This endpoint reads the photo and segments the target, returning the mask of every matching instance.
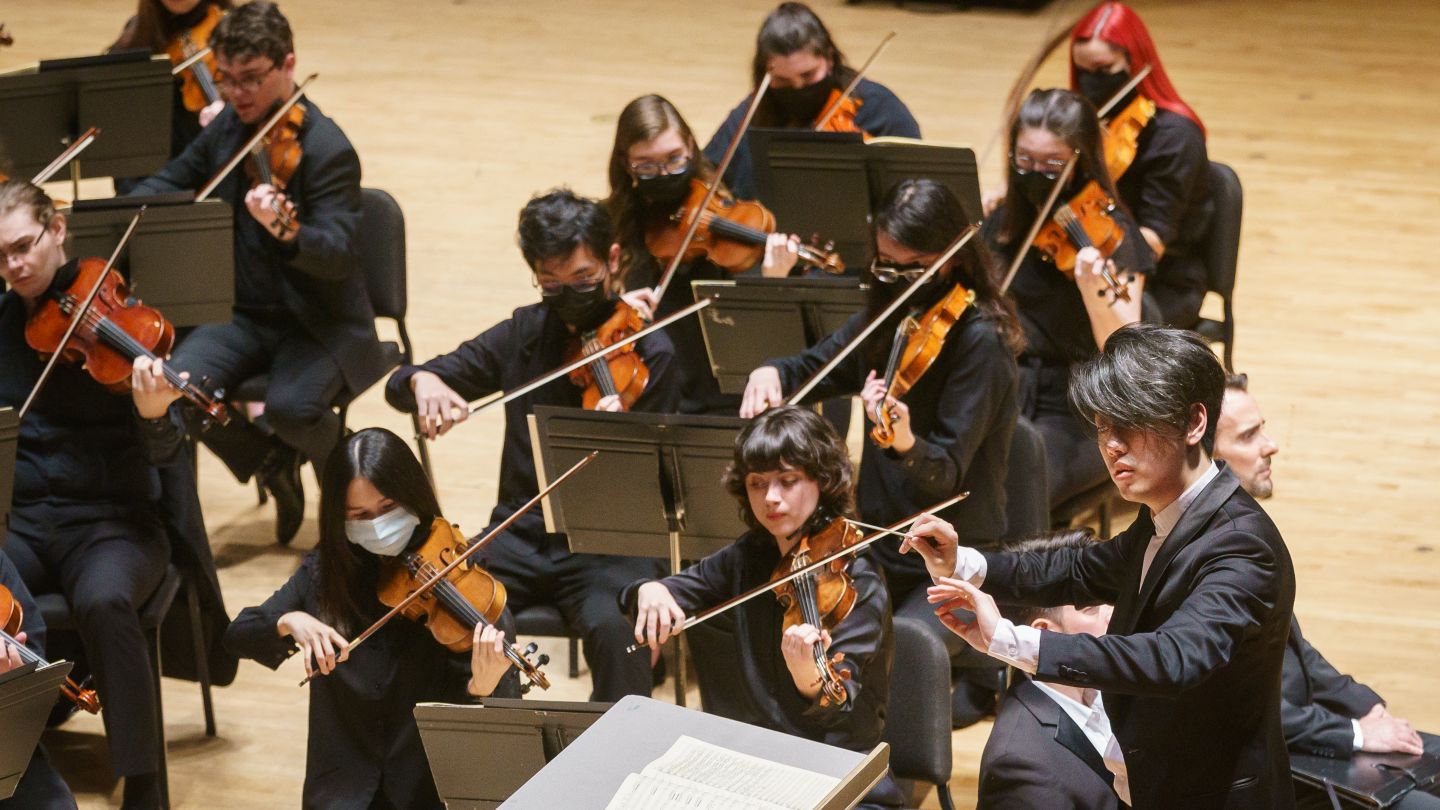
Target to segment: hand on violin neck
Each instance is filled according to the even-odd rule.
[[[969,582],[951,577],[943,577],[927,590],[927,599],[934,606],[937,618],[949,629],[981,653],[988,653],[1001,617],[994,599]],[[974,615],[968,619],[955,615],[956,610],[970,611]]]
[[[201,109],[198,114],[199,122],[202,128],[208,126],[223,110],[226,103],[222,100],[216,100]]]
[[[950,523],[931,514],[920,515],[911,526],[900,546],[900,553],[918,553],[934,581],[954,576],[958,555],[958,534]]]
[[[636,642],[656,650],[676,632],[683,628],[686,616],[667,587],[659,581],[651,581],[639,586],[636,597],[636,622],[634,632]]]
[[[608,412],[620,412],[624,410],[623,404],[619,395],[607,395],[598,400],[595,406],[594,410]]]
[[[284,243],[293,242],[298,235],[298,229],[287,227],[283,219],[277,210],[286,210],[289,203],[283,194],[269,184],[258,184],[245,194],[244,203],[251,216],[264,227],[271,236]]]
[[[23,665],[23,661],[19,649],[7,641],[0,641],[0,674],[6,673]],[[28,638],[23,631],[14,636],[14,640],[20,644],[25,644]]]
[[[784,398],[781,379],[777,368],[769,366],[762,366],[751,371],[742,399],[739,415],[743,418],[754,418],[772,407],[784,404]]]
[[[813,646],[818,642],[823,650],[828,650],[832,639],[827,631],[805,623],[786,628],[781,641],[781,651],[787,667],[798,691],[807,698],[813,700],[817,698],[821,690],[821,674],[816,664]]]
[[[887,397],[886,382],[872,370],[868,375],[861,393],[864,410],[869,421],[879,423],[882,409],[888,409],[889,424],[893,437],[889,449],[899,454],[908,453],[914,446],[916,442],[911,423],[908,405],[892,397]]]
[[[506,654],[506,638],[504,632],[490,624],[480,624],[475,627],[471,657],[471,678],[467,684],[467,692],[474,697],[486,697],[492,694],[499,683],[511,667],[512,663]]]
[[[159,419],[165,416],[171,404],[183,395],[165,377],[163,359],[157,358],[153,359],[142,356],[135,359],[132,367],[131,382],[132,401],[140,417],[149,420]],[[188,381],[189,376],[188,372],[181,372],[180,377]]]
[[[762,276],[768,278],[784,278],[789,276],[799,257],[800,240],[798,236],[778,233],[769,234],[766,241],[762,269]]]
[[[659,304],[653,288],[641,288],[621,293],[621,300],[637,312],[648,323],[655,319],[655,312]]]
[[[348,659],[349,641],[336,630],[303,610],[283,614],[277,622],[278,635],[291,637],[299,648],[307,678],[319,674],[329,675],[338,664]]]

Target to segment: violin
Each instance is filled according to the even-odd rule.
[[[943,348],[948,333],[975,299],[974,292],[956,284],[942,299],[935,304],[918,320],[909,316],[903,318],[897,329],[886,371],[886,396],[884,402],[904,396],[929,369]],[[876,423],[870,431],[871,438],[880,448],[889,448],[894,442],[893,410],[886,403],[876,415]]]
[[[813,128],[815,132],[838,132],[861,133],[868,139],[869,135],[854,122],[862,102],[858,98],[835,87],[831,92],[821,114]]]
[[[586,410],[593,410],[602,397],[618,395],[623,410],[629,411],[643,392],[649,380],[649,371],[637,352],[633,342],[572,371],[568,376],[571,382],[583,389],[582,402]],[[631,336],[645,328],[645,321],[638,311],[621,301],[611,316],[598,327],[571,338],[566,350],[564,359],[567,364],[581,357],[599,354],[611,345]]]
[[[783,628],[803,624],[831,631],[849,615],[857,599],[857,591],[847,570],[848,560],[842,557],[818,570],[805,573],[775,588],[774,593],[784,611]],[[811,520],[811,527],[824,522],[819,528],[805,533],[794,547],[779,560],[772,574],[771,580],[780,580],[808,566],[815,560],[830,556],[859,542],[862,536],[843,516],[828,520],[818,517]],[[850,671],[835,668],[843,659],[843,652],[829,657],[818,640],[813,646],[813,656],[820,675],[821,706],[842,705],[849,696],[842,681],[850,679]]]
[[[683,260],[687,261],[704,256],[715,265],[733,273],[749,270],[761,261],[768,236],[775,230],[774,214],[758,202],[732,200],[709,194],[709,188],[701,181],[693,178],[689,194],[678,210],[665,221],[647,230],[645,238],[646,246],[658,262],[672,262],[682,247],[685,235],[708,196],[711,200],[699,218],[699,224],[690,242],[684,247]],[[845,267],[831,242],[821,246],[817,244],[801,245],[798,252],[800,262],[832,274],[843,274]]]
[[[203,109],[221,98],[213,76],[217,68],[213,52],[208,52],[204,56],[190,64],[181,74],[181,94],[185,108],[192,113],[198,113]],[[209,5],[204,18],[194,26],[180,31],[171,39],[166,51],[173,64],[178,65],[196,55],[200,50],[196,43],[207,41],[224,14],[218,5]]]
[[[1102,257],[1108,259],[1123,242],[1125,237],[1124,230],[1113,216],[1117,204],[1093,179],[1064,205],[1057,206],[1052,216],[1038,231],[1032,244],[1061,271],[1073,280],[1077,253],[1082,248],[1095,247]],[[1133,274],[1122,283],[1110,270],[1108,264],[1102,268],[1102,276],[1117,300],[1130,301],[1128,284],[1133,278]]]
[[[0,639],[16,648],[24,664],[33,663],[40,667],[48,666],[48,662],[15,639],[23,624],[23,610],[19,601],[8,588],[0,584]],[[68,677],[60,687],[61,694],[80,708],[92,714],[97,714],[103,708],[95,690],[83,687]]]
[[[384,561],[377,592],[378,599],[389,608],[405,605],[399,613],[427,628],[439,644],[456,653],[472,649],[475,627],[494,624],[505,608],[507,595],[504,585],[482,568],[471,563],[456,567],[421,597],[403,604],[422,584],[434,578],[439,571],[465,552],[469,543],[456,527],[440,517],[433,522],[429,536],[417,550],[402,554],[399,559]],[[533,663],[529,658],[538,648],[532,642],[522,653],[509,644],[505,645],[505,655],[524,677],[520,690],[527,693],[533,684],[549,689],[548,677],[538,668],[548,663],[548,656],[542,655]]]
[[[1138,96],[1105,125],[1103,143],[1106,164],[1112,178],[1118,180],[1128,169],[1136,157],[1139,137],[1156,113],[1156,104],[1145,96]]]
[[[67,288],[45,299],[28,318],[25,329],[26,343],[43,356],[50,356],[60,349],[62,362],[81,363],[93,379],[113,392],[122,393],[129,390],[134,361],[140,357],[158,359],[168,354],[174,342],[174,327],[156,310],[133,298],[119,273],[108,267],[104,259],[88,258],[79,261],[76,277]],[[224,426],[230,417],[224,404],[207,393],[166,364],[163,372],[167,381],[213,420]],[[72,315],[92,288],[98,284],[98,292],[70,340],[61,351],[60,345],[71,322]]]
[[[245,167],[252,186],[267,184],[275,188],[277,193],[270,205],[277,218],[282,239],[298,228],[296,207],[283,195],[303,156],[300,138],[306,111],[305,104],[296,103],[287,110],[284,115],[252,149]]]

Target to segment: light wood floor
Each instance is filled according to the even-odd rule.
[[[1433,459],[1440,450],[1440,267],[1435,260],[1440,204],[1440,122],[1429,81],[1440,69],[1440,6],[1428,0],[1388,0],[1360,5],[1340,0],[1137,0],[1177,86],[1208,124],[1210,155],[1235,167],[1247,191],[1239,289],[1237,366],[1248,373],[1283,450],[1276,463],[1277,496],[1268,506],[1289,541],[1299,577],[1297,608],[1309,637],[1337,666],[1376,687],[1396,713],[1431,731],[1440,730],[1435,674],[1440,656],[1440,558],[1428,526],[1440,499]],[[513,236],[517,210],[534,193],[562,184],[599,196],[616,114],[632,96],[657,91],[672,98],[704,138],[745,91],[750,49],[769,0],[706,4],[673,0],[548,0],[519,4],[490,1],[287,0],[302,72],[321,72],[311,95],[346,130],[362,157],[366,184],[394,192],[408,216],[411,329],[423,357],[448,350],[535,297]],[[1054,23],[1054,15],[984,10],[955,14],[930,3],[842,5],[838,0],[815,0],[823,16],[856,64],[888,29],[900,36],[872,73],[907,101],[930,139],[987,147],[1007,85]],[[297,805],[303,772],[306,704],[294,662],[275,674],[247,661],[232,688],[216,691],[220,738],[204,739],[194,685],[167,680],[165,698],[173,796],[178,807],[273,807]],[[283,581],[315,537],[311,521],[291,551],[270,542],[272,515],[207,459],[201,489],[230,610],[256,603]],[[18,43],[0,54],[0,70],[49,57],[89,54],[111,42],[134,0],[9,0],[0,11]],[[435,455],[448,516],[473,530],[484,524],[495,492],[501,426],[498,415],[485,415],[440,442]],[[94,722],[86,717],[50,738],[86,809],[118,805]],[[960,806],[970,806],[988,723],[956,734],[954,789]],[[351,424],[407,428],[374,391],[351,408]],[[560,698],[584,697],[587,679],[554,688]],[[1062,60],[1053,60],[1039,81],[1060,84]],[[1001,148],[981,168],[988,182],[998,176]]]

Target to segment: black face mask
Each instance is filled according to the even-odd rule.
[[[813,122],[823,110],[834,86],[833,81],[828,77],[813,84],[799,88],[773,88],[769,92],[777,107],[792,121],[807,123]]]
[[[1130,81],[1131,74],[1124,70],[1114,73],[1101,73],[1077,69],[1076,76],[1080,93],[1090,100],[1097,110],[1103,106]],[[1138,88],[1133,89],[1112,108],[1112,112],[1123,109],[1133,98]]]
[[[643,204],[648,208],[656,208],[670,210],[677,208],[683,203],[689,193],[694,171],[693,167],[687,167],[684,171],[672,174],[665,174],[652,178],[636,178],[636,191]]]
[[[596,327],[606,319],[613,311],[613,303],[603,283],[587,293],[566,285],[559,294],[544,297],[544,301],[561,320],[580,331],[587,331]]]
[[[1045,177],[1042,173],[1032,171],[1023,175],[1013,176],[1013,180],[1024,197],[1038,210],[1044,205],[1057,180]]]

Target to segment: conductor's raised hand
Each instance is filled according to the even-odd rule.
[[[945,576],[927,590],[927,599],[934,606],[937,617],[945,626],[981,653],[987,653],[1001,617],[994,599],[966,581]],[[952,611],[964,609],[974,613],[973,620],[968,622],[955,615]]]
[[[932,514],[920,515],[912,524],[900,546],[901,553],[916,553],[920,555],[932,579],[954,577],[958,552],[958,536],[952,524]]]
[[[686,616],[683,610],[665,585],[657,581],[642,584],[637,592],[637,616],[635,628],[635,638],[637,643],[649,646],[654,652],[684,626]]]
[[[465,421],[469,415],[469,403],[452,389],[436,374],[426,371],[418,371],[410,378],[410,387],[415,397],[417,412],[420,421],[422,435],[432,440],[446,433],[457,423]]]

